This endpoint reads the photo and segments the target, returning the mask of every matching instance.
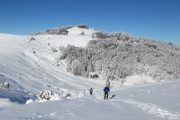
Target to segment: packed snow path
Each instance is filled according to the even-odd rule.
[[[114,101],[117,101],[121,101],[119,102],[130,104],[134,107],[141,109],[146,112],[150,114],[154,115],[163,119],[174,120],[180,120],[180,113],[173,113],[166,110],[164,110],[158,106],[154,104],[149,103],[145,103],[139,102],[129,99],[121,99],[117,100]]]
[[[10,120],[8,119],[15,120],[60,120],[90,120],[94,119],[103,120],[110,120],[108,119],[117,120],[121,119],[124,120],[132,120],[136,119],[141,120],[180,120],[180,106],[179,101],[180,95],[176,93],[180,90],[180,80],[171,82],[163,82],[158,84],[154,84],[129,88],[125,87],[120,90],[115,90],[111,91],[110,96],[117,95],[113,99],[103,100],[103,94],[101,91],[97,91],[91,96],[87,94],[79,98],[71,99],[66,99],[58,101],[48,101],[44,103],[35,103],[24,105],[11,104],[11,106],[1,107],[0,117],[4,120]],[[164,96],[170,101],[166,103],[166,100],[164,100]],[[159,91],[158,96],[157,95],[157,90]],[[151,98],[149,100],[148,96]]]

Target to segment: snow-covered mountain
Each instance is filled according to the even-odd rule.
[[[61,50],[71,45],[80,48],[86,48],[91,40],[97,40],[97,38],[91,38],[97,31],[84,25],[77,26],[72,26],[49,29],[32,35],[25,35],[23,36],[6,34],[0,33],[0,81],[1,85],[0,94],[0,120],[28,120],[32,119],[37,120],[87,120],[96,119],[100,120],[103,119],[108,120],[110,119],[117,120],[121,119],[126,120],[132,120],[136,119],[143,120],[180,120],[180,96],[178,93],[180,86],[180,80],[166,81],[160,81],[156,83],[150,81],[151,84],[141,85],[129,87],[124,86],[121,81],[111,81],[111,90],[110,95],[111,99],[107,101],[103,101],[103,88],[105,85],[105,80],[97,78],[93,79],[74,75],[68,72],[67,71],[68,64],[67,59],[60,60],[63,54]],[[129,78],[125,85],[131,85],[135,83],[144,83],[143,80],[148,78],[138,77]],[[93,95],[89,96],[89,90],[92,86],[94,90]],[[3,83],[9,83],[9,89],[3,88]],[[50,102],[41,97],[49,97]],[[174,54],[178,56],[179,53]],[[180,71],[176,71],[177,74]]]
[[[72,90],[79,89],[83,89],[92,86],[82,78],[73,76],[74,75],[68,74],[65,70],[66,65],[64,62],[60,63],[58,61],[61,53],[58,48],[61,46],[73,45],[81,47],[85,47],[91,38],[91,34],[95,31],[91,29],[85,31],[86,35],[80,35],[80,33],[85,30],[77,27],[73,27],[73,28],[69,30],[69,35],[33,35],[21,36],[5,34],[0,34],[0,44],[1,49],[0,54],[0,73],[2,82],[7,79],[11,86],[10,88],[15,89],[17,88],[20,91],[24,91],[30,94],[39,94],[39,92],[45,89],[50,90],[56,89],[58,88]],[[93,82],[95,87],[100,82]],[[15,86],[20,86],[18,88]],[[78,82],[81,81],[81,84]]]

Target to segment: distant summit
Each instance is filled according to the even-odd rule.
[[[100,79],[107,80],[119,80],[123,85],[129,82],[132,83],[132,79],[135,78],[142,83],[148,83],[154,81],[180,79],[180,63],[179,65],[180,57],[180,47],[170,42],[169,43],[165,43],[158,41],[141,38],[136,37],[132,36],[125,32],[109,32],[97,31],[87,26],[87,25],[82,24],[80,25],[70,26],[66,26],[48,29],[34,34],[37,35],[53,35],[67,39],[61,43],[66,43],[67,41],[72,40],[68,46],[62,47],[59,44],[61,55],[57,62],[66,61],[66,70],[71,73],[78,76]],[[87,42],[84,48],[80,46],[72,45],[72,43],[76,43],[79,44]],[[83,42],[78,40],[83,39]]]
[[[72,25],[68,26],[63,26],[55,28],[51,28],[46,30],[35,33],[33,34],[36,35],[66,35],[70,32],[68,30],[75,27],[83,29],[89,29],[89,27],[88,26],[84,24],[79,24],[81,25],[71,26]]]

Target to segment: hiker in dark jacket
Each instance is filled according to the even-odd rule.
[[[107,85],[104,89],[104,100],[108,99],[108,94],[110,91],[109,85],[108,87]]]
[[[92,87],[90,90],[90,95],[92,95],[93,91]]]

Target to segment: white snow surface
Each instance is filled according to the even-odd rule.
[[[180,120],[180,80],[167,81],[163,81],[156,83],[150,78],[142,76],[133,76],[129,77],[126,86],[122,86],[118,81],[113,81],[111,84],[110,100],[103,100],[103,88],[105,84],[105,81],[92,79],[87,79],[75,76],[69,73],[67,73],[65,69],[66,65],[63,61],[59,62],[58,59],[61,53],[59,49],[60,46],[74,45],[80,47],[85,47],[91,38],[91,34],[96,31],[92,29],[84,29],[76,27],[69,29],[69,35],[26,35],[22,36],[5,34],[0,33],[0,83],[6,82],[10,83],[10,90],[0,89],[0,120],[90,120],[94,119],[97,120],[128,120]],[[67,98],[62,98],[58,96],[53,96],[50,101],[42,101],[32,100],[43,90],[55,91],[60,90],[71,94],[71,96]],[[88,92],[91,87],[94,89],[93,95],[91,97]],[[83,30],[86,35],[79,35]],[[52,48],[58,51],[53,53]],[[135,82],[129,82],[131,78]],[[32,37],[36,40],[31,40]]]

